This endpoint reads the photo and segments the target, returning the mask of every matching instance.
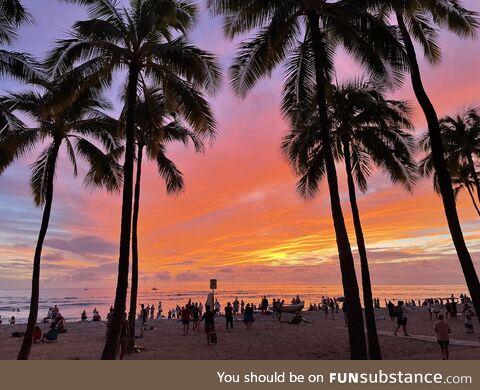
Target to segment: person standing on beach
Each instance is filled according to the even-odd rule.
[[[403,304],[403,301],[399,301],[396,309],[397,327],[394,332],[394,335],[397,336],[397,333],[400,328],[403,328],[403,331],[405,336],[409,336],[408,332],[407,332],[408,310]]]
[[[155,307],[152,303],[152,305],[150,309],[150,319],[154,319],[154,313]]]
[[[215,300],[214,309],[214,313],[215,315],[219,315],[220,313],[221,306],[218,300],[216,298]]]
[[[127,314],[125,311],[122,323],[122,324],[119,341],[119,346],[120,360],[123,360],[124,355],[127,349],[127,341],[129,333],[129,324],[127,316]]]
[[[467,334],[473,334],[474,332],[473,322],[472,318],[474,314],[474,312],[473,312],[468,304],[465,304],[464,309],[463,307],[462,313],[465,319],[464,320],[464,324],[465,330]]]
[[[206,305],[205,308],[206,310],[202,317],[200,321],[205,321],[205,332],[207,339],[207,343],[208,347],[210,345],[210,341],[211,335],[215,330],[215,320],[214,322],[215,315],[210,309],[210,305]]]
[[[239,304],[238,298],[236,298],[233,303],[233,315],[237,315],[239,312],[239,308],[240,302]]]
[[[190,318],[191,313],[190,306],[188,305],[184,307],[182,307],[181,313],[181,317],[183,326],[184,336],[188,335]]]
[[[228,330],[230,324],[230,327],[233,331],[233,308],[230,302],[228,302],[226,307],[225,308],[225,309],[226,329]]]
[[[162,318],[163,309],[162,304],[162,303],[163,302],[159,301],[157,312],[157,318]]]
[[[395,305],[390,301],[388,301],[387,307],[389,315],[392,321],[395,321]]]
[[[442,355],[444,361],[449,359],[449,335],[451,332],[449,325],[444,319],[443,315],[439,313],[438,319],[435,323],[434,331],[436,332],[438,344],[440,345]]]
[[[285,301],[283,300],[280,302],[277,301],[277,307],[278,321],[282,320],[281,319],[284,303]]]
[[[241,314],[244,314],[245,304],[243,300],[241,300],[241,306],[240,304],[241,308]]]

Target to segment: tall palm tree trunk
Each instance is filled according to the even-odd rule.
[[[126,133],[126,138],[124,172],[121,224],[120,239],[120,246],[118,274],[113,316],[101,358],[103,360],[113,360],[116,358],[117,350],[123,319],[125,314],[128,285],[130,242],[132,215],[133,175],[135,147],[135,113],[137,97],[137,89],[140,71],[140,66],[136,64],[131,64],[129,68],[129,76],[127,98]]]
[[[347,176],[349,195],[357,243],[361,266],[363,297],[365,312],[365,318],[367,330],[368,348],[369,359],[378,360],[382,360],[381,350],[377,332],[373,301],[369,268],[363,231],[356,197],[355,184],[352,173],[352,168],[348,141],[343,143],[345,164]]]
[[[476,210],[478,215],[480,216],[480,210],[476,203],[474,196],[471,189],[469,185],[467,183],[466,187],[471,199],[474,206]]]
[[[346,312],[349,336],[350,352],[351,359],[367,359],[367,353],[362,310],[359,293],[359,289],[356,276],[353,257],[341,207],[335,163],[331,149],[329,125],[326,98],[326,87],[324,59],[326,55],[320,31],[319,18],[316,12],[313,10],[308,12],[308,16],[312,37],[315,61],[318,106],[321,124],[321,137],[325,155],[325,162],[330,196],[331,206],[342,277],[342,281],[345,297]]]
[[[61,144],[61,140],[54,140],[51,157],[48,162],[48,175],[46,187],[45,202],[40,230],[34,255],[32,279],[32,287],[30,304],[30,308],[26,331],[23,340],[17,359],[20,360],[28,360],[33,340],[33,336],[34,328],[37,322],[38,313],[39,297],[40,271],[42,249],[44,241],[48,228],[53,200],[53,186],[56,162]]]
[[[135,328],[137,304],[138,284],[138,241],[137,230],[139,213],[140,197],[141,174],[143,155],[143,145],[138,145],[137,167],[134,200],[132,224],[132,265],[131,288],[129,318],[129,337],[127,347],[127,353],[133,353],[135,341]]]
[[[458,215],[452,185],[451,178],[445,161],[440,128],[437,114],[424,88],[414,46],[405,23],[401,11],[397,10],[396,16],[410,64],[410,71],[414,92],[427,120],[434,164],[437,175],[445,213],[452,238],[476,312],[480,314],[480,283],[471,257],[465,242]],[[478,319],[480,323],[480,315]]]

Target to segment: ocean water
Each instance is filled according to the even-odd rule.
[[[40,291],[39,311],[38,320],[41,321],[46,315],[50,306],[57,305],[67,321],[79,321],[81,312],[85,309],[90,320],[95,307],[99,312],[104,320],[107,313],[114,300],[115,288],[90,288],[88,289],[44,289]],[[288,304],[297,293],[307,304],[320,302],[322,296],[338,297],[343,295],[343,288],[339,285],[326,285],[322,286],[279,286],[236,288],[225,290],[220,289],[215,291],[215,296],[223,307],[228,301],[232,302],[237,297],[247,303],[253,303],[258,305],[262,297],[266,295],[271,303],[272,298],[284,299]],[[446,298],[453,294],[457,297],[461,293],[465,294],[468,290],[462,285],[378,285],[373,287],[374,296],[380,298],[382,306],[385,299],[390,300],[398,300],[423,299],[427,297],[440,298]],[[190,290],[186,291],[158,290],[139,290],[138,299],[138,305],[144,302],[145,306],[155,304],[155,314],[158,301],[162,301],[163,315],[177,305],[183,306],[190,298],[194,302],[200,302],[205,303],[209,290]],[[5,325],[11,316],[15,316],[17,323],[26,323],[28,317],[30,297],[30,290],[0,290],[0,315]]]

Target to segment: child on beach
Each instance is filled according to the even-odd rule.
[[[434,330],[435,330],[437,336],[437,340],[441,350],[443,360],[449,360],[449,335],[451,332],[449,325],[444,319],[443,315],[439,313],[438,318],[435,324]]]

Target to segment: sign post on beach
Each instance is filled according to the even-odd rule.
[[[214,307],[215,303],[214,292],[216,288],[217,290],[217,279],[210,279],[210,288],[212,291],[212,302],[213,308],[212,306],[213,312],[215,312],[215,308]]]

